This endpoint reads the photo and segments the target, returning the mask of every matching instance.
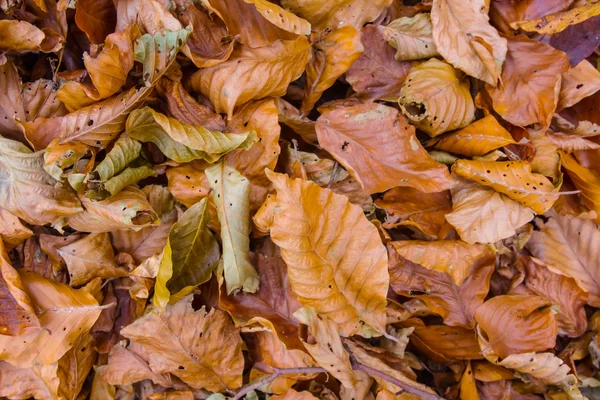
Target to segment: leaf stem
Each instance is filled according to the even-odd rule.
[[[323,368],[319,367],[287,368],[279,369],[274,367],[270,367],[276,372],[263,378],[249,385],[247,385],[241,388],[231,400],[237,400],[242,399],[245,395],[254,390],[260,387],[273,381],[278,377],[282,375],[302,374],[317,373],[325,373],[328,371]]]

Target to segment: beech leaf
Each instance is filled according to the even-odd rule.
[[[381,28],[384,36],[390,45],[396,49],[395,59],[401,61],[417,60],[432,57],[438,54],[432,35],[432,22],[429,14],[424,13],[420,13],[411,18],[405,17],[394,20],[387,25]]]

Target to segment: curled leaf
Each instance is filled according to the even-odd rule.
[[[405,17],[394,20],[387,25],[381,27],[384,36],[390,45],[396,49],[395,59],[401,61],[417,60],[432,57],[438,54],[436,46],[433,40],[430,14],[424,13],[420,13],[411,18]]]

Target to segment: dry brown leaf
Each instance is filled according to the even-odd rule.
[[[452,166],[452,171],[461,177],[472,180],[506,195],[511,198],[541,214],[549,210],[558,198],[557,190],[545,176],[531,172],[531,166],[528,162],[522,161],[498,162],[493,161],[459,160]]]
[[[59,395],[68,400],[75,400],[81,392],[87,377],[95,362],[97,353],[95,347],[96,343],[94,337],[90,332],[80,336],[73,346],[58,362],[58,367],[56,375],[60,383],[58,390]]]
[[[571,180],[577,189],[580,190],[580,197],[584,204],[591,210],[596,211],[597,216],[595,220],[600,221],[600,177],[594,170],[586,168],[577,162],[577,160],[571,155],[561,152],[560,157],[561,165],[563,166]]]
[[[268,46],[255,49],[242,46],[234,50],[229,60],[216,66],[199,70],[190,78],[191,86],[209,98],[218,112],[227,113],[231,120],[235,106],[244,104],[254,99],[260,99],[270,96],[281,96],[285,93],[290,82],[298,78],[301,74],[309,58],[310,44],[304,36],[291,41],[276,41]]]
[[[343,26],[320,39],[315,45],[312,50],[312,55],[306,67],[306,81],[303,100],[299,111],[304,115],[308,115],[310,111],[321,97],[324,91],[331,87],[342,74],[346,72],[355,61],[359,58],[363,51],[363,46],[361,42],[359,32],[351,26]]]
[[[58,378],[56,377],[57,367],[56,363],[48,365],[37,364],[32,368],[26,368],[18,367],[4,361],[0,361],[0,396],[12,399],[23,399],[32,397],[36,399],[47,400],[53,400],[58,398],[58,387],[60,383]]]
[[[445,62],[433,58],[411,69],[402,87],[398,102],[403,113],[415,126],[423,130],[433,137],[450,130],[461,128],[470,124],[474,120],[475,107],[469,90],[470,86],[468,81],[464,79],[463,74]]]
[[[108,363],[97,370],[97,373],[103,381],[112,385],[127,385],[147,379],[151,380],[155,383],[165,387],[172,386],[171,378],[167,373],[159,374],[152,372],[147,362],[141,357],[133,351],[131,351],[118,344],[112,348],[108,356]]]
[[[517,21],[535,19],[542,17],[545,15],[567,10],[573,2],[572,0],[559,0],[551,2],[547,2],[543,0],[528,0],[517,3],[513,3],[508,0],[490,2],[490,17],[492,22],[502,33],[509,34],[513,33],[510,23]]]
[[[50,281],[34,273],[26,272],[21,274],[21,280],[26,293],[29,297],[40,322],[41,329],[35,329],[17,337],[0,335],[0,359],[7,361],[16,366],[25,368],[30,367],[37,362],[44,364],[50,364],[59,360],[70,348],[74,346],[80,336],[88,332],[101,313],[103,307],[98,305],[98,301],[84,289],[77,290],[55,281]]]
[[[537,296],[503,295],[493,297],[480,306],[475,313],[475,318],[479,326],[485,334],[494,350],[500,357],[505,358],[513,354],[533,352],[546,350],[555,347],[558,326],[550,307],[551,302]]]
[[[479,265],[463,283],[460,287],[456,286],[450,276],[444,272],[433,271],[407,260],[400,256],[392,246],[388,245],[390,280],[390,287],[398,294],[419,299],[425,303],[431,311],[443,317],[446,324],[452,326],[458,326],[473,328],[475,324],[473,317],[476,309],[481,305],[488,293],[490,278],[493,271],[493,266],[491,262],[487,265]]]
[[[17,69],[11,59],[7,59],[0,67],[0,96],[3,106],[0,110],[0,127],[2,130],[2,136],[9,139],[23,141],[23,134],[19,121],[25,121],[28,115],[25,109],[24,102],[21,95],[22,87],[21,80]]]
[[[40,46],[45,37],[44,32],[37,27],[25,21],[9,20],[5,19],[5,20],[0,21],[0,48],[9,50],[20,51],[27,51],[40,50]]]
[[[348,0],[317,1],[311,0],[283,0],[281,3],[283,7],[302,17],[307,19],[311,24],[313,29],[318,31],[328,28],[338,28],[344,25],[350,25],[359,30],[366,22],[370,22],[376,19],[380,14],[384,10],[391,4],[392,0],[360,0],[356,1]]]
[[[490,262],[489,258],[495,255],[494,249],[490,246],[478,244],[469,244],[459,240],[445,240],[433,241],[407,240],[405,241],[394,241],[389,243],[401,257],[413,263],[418,264],[432,271],[444,272],[450,275],[457,286],[460,286],[471,273],[472,270],[478,268],[476,264],[480,263],[484,264]]]
[[[488,13],[490,4],[484,0],[478,0],[466,2],[459,0],[433,0],[431,18],[433,26],[433,39],[439,52],[449,63],[465,72],[469,75],[484,81],[493,86],[497,85],[507,52],[507,43],[489,23]]]
[[[143,349],[151,369],[155,374],[171,373],[193,388],[204,388],[211,391],[218,391],[237,388],[242,385],[243,358],[241,350],[242,342],[238,332],[223,311],[213,309],[208,313],[203,308],[195,312],[192,307],[192,297],[191,294],[172,306],[168,306],[160,316],[150,312],[121,330],[121,334]]]
[[[320,145],[330,153],[355,179],[359,180],[367,193],[383,192],[396,186],[409,186],[425,192],[437,192],[450,188],[453,183],[446,167],[432,160],[416,138],[415,131],[394,108],[372,103],[336,109],[323,113],[317,122],[316,129]]]
[[[587,321],[584,306],[587,302],[588,297],[588,293],[579,287],[574,279],[560,274],[553,273],[542,263],[537,259],[525,256],[519,258],[518,262],[522,262],[526,275],[524,283],[526,287],[542,298],[550,301],[558,306],[555,316],[557,322],[560,335],[566,335],[570,337],[577,337],[582,335],[587,330]]]
[[[396,101],[400,95],[402,86],[410,70],[414,66],[414,62],[396,61],[394,48],[388,44],[381,30],[372,25],[366,25],[361,32],[361,40],[364,50],[363,54],[354,62],[346,74],[346,80],[358,94],[361,99],[369,100],[382,99]]]
[[[461,180],[459,184],[452,189],[452,211],[445,214],[445,219],[455,228],[462,240],[468,243],[493,243],[514,235],[517,229],[534,219],[535,214],[530,208],[523,205],[503,194],[475,182]]]
[[[452,209],[452,203],[449,191],[444,191],[432,193],[422,193],[415,189],[407,187],[396,187],[386,192],[382,198],[375,201],[376,206],[385,210],[387,215],[384,222],[383,227],[387,229],[402,226],[413,228],[434,239],[444,239],[444,233],[447,232],[447,225],[445,221],[445,215]]]
[[[567,56],[562,52],[540,42],[529,39],[523,35],[508,38],[508,50],[501,77],[503,84],[495,88],[491,87],[485,88],[493,103],[493,108],[501,117],[514,125],[523,127],[533,124],[539,124],[545,127],[549,126],[553,113],[557,106],[561,84],[561,74],[569,70],[569,61]]]
[[[57,250],[58,254],[65,260],[69,273],[71,286],[80,286],[87,283],[96,277],[107,278],[113,278],[127,275],[127,271],[117,267],[115,260],[113,248],[110,240],[110,236],[106,233],[99,233],[95,234],[91,234],[82,239],[72,243]]]
[[[435,325],[426,326],[420,319],[410,319],[402,323],[402,326],[408,326],[414,329],[410,337],[410,343],[415,346],[417,350],[433,361],[443,363],[449,362],[452,360],[474,360],[483,358],[477,340],[477,336],[474,330],[457,326]]]
[[[49,118],[62,116],[68,113],[67,109],[56,97],[58,85],[52,81],[44,79],[35,80],[37,81],[25,83],[22,88],[22,98],[26,116],[26,121],[32,121],[38,118]]]
[[[598,282],[597,263],[597,255],[598,247],[596,243],[600,241],[600,231],[594,222],[590,220],[555,215],[546,222],[538,221],[539,231],[534,231],[526,246],[533,255],[545,262],[550,271],[574,278],[580,287],[589,293],[588,304],[595,306],[600,305],[600,286]]]
[[[104,43],[106,37],[115,30],[117,14],[113,0],[102,0],[98,1],[92,0],[78,0],[75,10],[75,21],[78,28],[85,32],[91,43],[99,44]]]
[[[557,151],[558,148],[549,137],[550,135],[549,131],[529,129],[528,131],[529,137],[535,149],[535,154],[531,162],[531,167],[532,171],[538,173],[556,180],[560,175],[560,157]]]
[[[293,389],[288,389],[284,394],[280,395],[271,396],[270,399],[273,400],[315,400],[318,399],[309,392],[305,391],[298,392]]]
[[[432,25],[430,15],[426,13],[420,13],[411,18],[405,17],[394,20],[387,25],[380,27],[384,36],[390,45],[396,49],[395,59],[401,61],[417,60],[432,57],[438,55],[437,49],[434,43],[432,33]]]
[[[561,87],[559,95],[559,99],[556,111],[560,111],[576,104],[581,100],[596,93],[600,88],[600,73],[588,60],[583,60],[578,64],[562,74]]]
[[[270,227],[271,238],[281,249],[282,256],[287,265],[290,282],[302,305],[313,307],[321,314],[328,317],[340,325],[340,333],[345,336],[359,334],[368,337],[381,334],[385,329],[385,295],[388,285],[387,256],[376,228],[363,216],[362,209],[349,203],[347,199],[311,182],[289,179],[284,175],[268,172],[268,176],[277,192],[276,211]],[[328,215],[324,220],[321,215]]]
[[[9,248],[16,246],[24,241],[29,237],[33,236],[33,232],[26,226],[22,222],[19,218],[2,208],[0,208],[0,237]]]
[[[472,157],[477,156],[482,156],[494,150],[507,145],[516,143],[508,131],[502,127],[491,114],[472,123],[466,127],[457,131],[438,137],[426,144],[432,146],[436,149],[458,154]]]
[[[600,145],[594,141],[574,135],[570,135],[558,132],[554,132],[549,129],[546,133],[548,140],[557,148],[567,153],[572,153],[576,151],[593,150],[600,149]]]

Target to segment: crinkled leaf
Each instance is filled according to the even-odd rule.
[[[394,20],[387,25],[381,27],[382,32],[388,43],[396,49],[395,59],[401,61],[407,61],[433,57],[438,54],[436,46],[434,43],[432,33],[432,24],[430,14],[424,13],[420,13],[411,18],[405,17]]]
[[[529,32],[535,32],[543,34],[554,34],[562,31],[572,25],[578,24],[590,18],[600,15],[600,4],[596,2],[585,3],[582,6],[573,8],[567,11],[546,15],[542,18],[526,21],[519,21],[510,24],[513,29],[518,29]]]

